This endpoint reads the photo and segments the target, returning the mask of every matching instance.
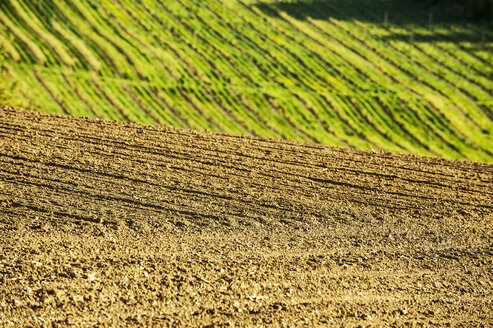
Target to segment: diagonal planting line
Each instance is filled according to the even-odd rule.
[[[43,87],[49,94],[50,96],[58,105],[63,111],[66,114],[70,114],[70,110],[68,108],[63,102],[62,100],[58,99],[59,98],[55,96],[53,92],[42,79],[39,75],[39,73],[35,70],[33,70],[33,74],[36,79]]]
[[[90,20],[86,20],[86,22],[95,33],[106,42],[119,51],[120,54],[123,55],[126,60],[131,66],[141,80],[145,80],[145,78],[137,69],[135,64],[126,53],[117,44],[113,42],[104,35],[99,33],[97,29],[93,26]],[[99,52],[103,57],[108,64],[112,67],[114,72],[122,79],[124,79],[122,74],[115,63],[114,63],[109,55],[99,47],[97,45],[90,37],[86,37],[85,41],[93,44],[92,49],[99,48]],[[159,123],[159,121],[141,102],[136,102],[137,98],[128,88],[122,87],[121,89],[137,104],[138,108],[146,114],[150,119],[156,123]],[[127,120],[129,120],[129,116],[121,109],[123,108],[115,107],[123,117]],[[98,85],[96,89],[100,92],[103,92],[101,95],[106,99],[109,100],[108,95],[104,93],[101,87]],[[84,17],[82,13],[76,8],[74,8],[80,17]],[[114,106],[116,106],[115,101],[108,101]],[[59,11],[58,10],[56,14],[66,16]]]
[[[94,117],[101,118],[101,116],[97,114],[97,113],[93,107],[81,94],[76,86],[67,78],[67,74],[62,74],[62,76],[65,82],[75,93],[80,100],[84,103],[87,108],[89,108],[93,116]]]
[[[365,46],[372,51],[376,52],[379,56],[388,61],[391,60],[388,56],[379,51],[374,47],[370,46],[365,39],[359,37],[344,27],[340,21],[334,19],[330,19],[326,22],[336,26],[361,42]],[[452,83],[423,65],[419,60],[416,60],[390,43],[385,41],[385,44],[392,48],[397,53],[403,56],[416,65],[434,75],[436,78]],[[415,43],[411,43],[410,46],[417,50],[422,55],[426,58],[432,60],[437,64],[451,71],[452,71],[452,67],[446,66],[439,62],[417,47]],[[353,25],[364,31],[364,33],[375,37],[374,33],[366,27],[364,23],[354,19]],[[331,11],[335,11],[342,16],[348,18],[348,14],[336,6],[326,3],[323,5]],[[377,27],[387,31],[387,32],[392,33],[389,28],[377,23],[372,23]],[[465,89],[460,88],[464,93],[468,93]],[[371,13],[364,12],[365,15],[371,15]],[[308,18],[310,22],[314,23],[312,19]],[[410,71],[406,73],[412,74]],[[396,68],[399,68],[398,63]]]

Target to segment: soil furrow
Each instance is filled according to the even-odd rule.
[[[88,182],[95,181],[106,182],[103,178],[110,178],[105,185],[113,185],[116,190],[124,189],[123,186],[132,188],[132,184],[139,186],[146,186],[140,191],[134,190],[136,194],[147,191],[147,187],[155,189],[157,194],[154,198],[158,197],[166,190],[176,192],[181,190],[181,194],[190,195],[199,195],[206,198],[212,199],[216,198],[219,199],[247,204],[251,204],[253,201],[242,201],[242,197],[248,196],[237,191],[239,190],[231,190],[223,189],[217,190],[213,193],[207,193],[200,190],[189,188],[204,188],[207,186],[201,185],[196,185],[183,186],[181,189],[175,186],[169,185],[169,186],[154,182],[159,180],[152,177],[145,179],[132,178],[125,176],[120,176],[107,173],[103,174],[100,173],[95,176],[83,176]],[[30,177],[34,180],[45,179],[43,180],[50,181],[50,177],[43,178],[43,173],[33,173],[34,167],[27,166],[23,164],[20,171],[7,171],[3,170],[4,173],[17,174],[23,177]],[[67,168],[67,172],[59,172],[59,166],[45,169],[46,172],[56,172],[57,176],[69,176],[70,172],[79,171],[78,180],[82,177],[85,172],[77,168]],[[80,188],[85,187],[85,191],[79,190],[79,192],[86,194],[90,197],[91,193],[87,194],[87,190],[92,190],[90,186],[85,186],[77,181],[75,182],[63,181],[57,181],[64,184],[69,184],[73,187]],[[416,198],[415,195],[407,195],[401,192],[389,192],[390,194],[402,196],[402,198]],[[336,185],[362,189],[360,186],[350,185],[333,181],[331,183]],[[463,203],[461,205],[479,207],[488,207],[488,205],[475,204],[475,205]],[[437,198],[429,197],[417,197],[418,198],[434,200]],[[298,187],[302,186],[304,181],[302,179],[301,183],[294,185]],[[315,188],[321,193],[320,186]],[[284,189],[289,189],[289,185],[285,185]],[[344,194],[340,192],[336,193],[340,196]],[[351,197],[352,193],[348,193],[347,197]],[[278,205],[273,208],[281,209]],[[76,190],[72,190],[74,194],[78,192]],[[63,190],[67,187],[60,186]],[[57,182],[55,178],[51,182]],[[210,185],[218,185],[215,182]],[[262,185],[258,185],[259,191]],[[97,198],[100,195],[92,195]],[[365,194],[364,190],[360,197]],[[419,201],[414,200],[413,202],[419,203]],[[173,181],[174,184],[180,181]],[[323,180],[323,185],[327,182]],[[442,202],[447,202],[444,198]],[[282,209],[289,211],[289,209]]]
[[[400,167],[396,158],[389,157],[388,164],[381,159],[385,158],[384,154],[379,154],[379,161],[373,162],[344,158],[344,154],[339,154],[338,149],[333,149],[332,153],[306,153],[302,156],[306,158],[311,158],[311,163],[301,160],[300,152],[301,148],[297,146],[298,151],[293,153],[297,155],[294,159],[291,154],[284,152],[281,157],[272,156],[272,148],[263,149],[259,148],[254,149],[250,148],[244,149],[245,153],[238,153],[237,147],[233,147],[229,152],[226,148],[221,149],[217,148],[209,149],[202,148],[207,152],[208,161],[198,161],[204,164],[216,164],[211,159],[219,160],[222,164],[226,164],[233,159],[236,163],[236,157],[231,157],[231,155],[239,156],[239,158],[246,157],[256,161],[262,161],[271,163],[271,165],[289,165],[290,167],[297,166],[301,164],[305,167],[322,170],[343,170],[347,169],[347,165],[352,166],[366,163],[366,170],[357,173],[361,174],[374,174],[374,172],[386,172],[381,170],[391,170],[399,174],[401,178],[411,174],[415,177],[418,174],[424,177],[435,176],[438,174],[443,178],[452,178],[456,179],[462,177],[444,173],[448,171],[450,167],[446,165],[439,169],[438,163],[429,163],[423,162],[423,165],[429,165],[435,164],[433,172],[417,168]],[[192,153],[198,144],[187,146],[187,144],[170,138],[167,139],[167,147],[161,145],[149,143],[149,138],[145,147],[135,147],[128,142],[121,139],[112,143],[110,139],[95,138],[65,137],[63,135],[58,138],[66,141],[88,143],[99,147],[96,148],[102,149],[103,145],[109,146],[116,145],[127,148],[126,152],[122,152],[117,149],[114,150],[113,155],[125,156],[135,156],[128,152],[131,148],[135,155],[142,156],[150,160],[151,153],[154,158],[158,158],[167,152],[168,156],[172,154],[177,159],[184,159]],[[470,180],[475,175],[474,171],[487,169],[487,167],[470,167],[470,174],[464,175],[464,179]],[[49,139],[59,135],[53,131],[38,129],[36,133],[37,138],[43,132],[52,134],[45,134]],[[345,165],[331,165],[332,160],[344,161]],[[139,139],[131,137],[135,143],[140,143]],[[375,166],[375,171],[368,171],[369,168]],[[354,152],[353,156],[359,156],[360,154]],[[15,127],[14,131],[23,131]],[[82,132],[79,128],[79,135],[82,136]],[[174,134],[174,130],[170,130],[169,133]],[[228,146],[228,143],[223,143],[224,146]],[[439,164],[447,164],[447,162],[443,162]],[[161,163],[166,164],[167,160]],[[415,156],[415,160],[420,159]],[[390,178],[395,177],[390,174]],[[197,158],[192,160],[196,162]]]
[[[271,178],[275,179],[284,175],[290,177],[291,181],[301,180],[305,182],[317,179],[324,181],[325,177],[329,176],[333,179],[340,177],[338,181],[344,181],[348,173],[361,176],[361,180],[374,179],[378,178],[380,184],[391,183],[396,184],[398,180],[405,189],[411,190],[417,187],[409,187],[413,185],[426,185],[430,188],[437,189],[437,193],[443,193],[443,187],[449,187],[447,189],[457,192],[456,188],[450,186],[443,183],[444,179],[425,180],[416,176],[412,177],[407,177],[400,172],[392,174],[387,174],[362,170],[357,170],[346,167],[326,167],[314,174],[306,169],[297,168],[295,164],[289,164],[284,162],[278,163],[274,166],[269,165],[264,168],[267,170],[255,170],[253,166],[246,166],[239,160],[229,157],[216,157],[212,162],[210,158],[214,154],[208,155],[209,159],[205,160],[193,161],[193,165],[188,164],[182,167],[170,166],[170,161],[164,161],[159,157],[163,156],[161,152],[156,152],[154,158],[147,156],[148,152],[143,155],[119,153],[114,151],[92,151],[88,148],[85,152],[100,158],[101,161],[114,161],[117,155],[120,159],[123,157],[139,157],[137,161],[141,166],[150,165],[155,165],[162,168],[180,170],[184,171],[191,170],[205,172],[218,165],[223,166],[223,171],[228,170],[229,175],[236,171],[239,177],[247,177],[254,172],[267,178]],[[168,159],[185,160],[190,153],[177,152],[174,148],[173,152],[166,152]],[[469,183],[468,187],[463,187],[463,191],[472,191],[474,186],[480,188],[484,186]],[[266,162],[267,158],[253,157],[249,157],[258,161],[263,160]],[[62,148],[68,150],[74,146],[63,146]],[[487,189],[484,194],[491,194]]]

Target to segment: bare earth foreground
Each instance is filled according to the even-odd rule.
[[[297,143],[71,117],[5,108],[0,108],[0,326],[210,326],[476,326],[491,327],[493,316],[493,165],[413,156],[376,153]]]

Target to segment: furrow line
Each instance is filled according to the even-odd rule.
[[[138,147],[131,146],[132,144],[128,142],[109,139],[102,139],[98,137],[95,138],[89,135],[89,139],[84,139],[55,135],[68,141],[73,141],[78,140],[84,143],[88,142],[100,147],[105,144],[111,147],[120,146],[124,147],[130,150],[129,146],[138,154],[144,152],[162,157],[165,150],[172,151],[167,153],[168,156],[176,151],[176,145],[180,148],[188,145],[181,143],[174,143],[170,144],[164,149],[163,146],[149,145],[147,140],[145,147]],[[294,166],[302,164],[307,167],[322,169],[326,169],[330,168],[330,163],[311,164],[301,161],[301,156],[296,156],[294,161],[287,158],[283,155],[284,160],[282,162],[274,158],[269,158],[268,153],[260,152],[256,151],[257,155],[246,155],[246,153],[239,153],[234,150],[238,147],[233,144],[231,150],[227,152],[221,151],[225,156],[219,156],[218,149],[208,149],[208,158],[219,158],[227,160],[232,160],[232,155],[250,158],[256,161],[267,161],[274,164],[277,163],[281,165],[292,165]],[[428,171],[421,171],[414,169],[404,168],[398,168],[395,164],[393,159],[389,157],[389,162],[395,165],[390,165],[386,164],[380,160],[377,164],[381,167],[382,165],[389,168],[389,170],[402,169],[408,170],[412,172],[422,172],[428,175]],[[180,158],[187,158],[193,149],[197,149],[201,144],[194,144],[184,148],[189,150],[178,154],[182,154]],[[367,161],[359,161],[354,159],[350,161],[358,165],[362,163],[371,164]],[[340,160],[344,157],[344,152],[336,157]],[[18,131],[23,131],[22,126],[14,129]],[[454,178],[454,175],[441,174],[445,177],[449,176]],[[133,144],[139,139],[131,138]],[[308,158],[310,158],[312,154],[307,154]],[[37,129],[41,132],[47,130]],[[119,156],[126,155],[121,152]],[[426,162],[428,166],[433,163]],[[10,125],[8,130],[13,130]],[[54,137],[48,134],[47,137]],[[173,141],[168,139],[168,143]],[[324,157],[328,155],[323,153]],[[435,162],[435,171],[437,167]],[[360,155],[368,155],[364,153]],[[101,144],[102,140],[105,143]],[[298,155],[299,152],[294,153]],[[269,153],[271,151],[267,149]]]
[[[334,201],[348,201],[354,203],[380,207],[396,210],[407,210],[411,208],[418,210],[423,210],[427,211],[427,207],[445,203],[436,199],[425,207],[414,197],[398,192],[389,193],[391,194],[410,198],[410,200],[404,202],[403,198],[393,199],[392,197],[383,199],[378,202],[373,201],[375,196],[371,193],[367,193],[366,189],[363,190],[365,194],[357,193],[350,193],[344,192],[345,188],[336,194],[340,195],[331,199]],[[160,213],[164,211],[169,211],[188,214],[193,213],[193,217],[204,217],[200,210],[204,203],[198,203],[200,205],[192,211],[188,210],[183,211],[176,202],[168,203],[169,207],[149,203],[145,203],[134,198],[130,199],[118,197],[111,195],[95,195],[91,193],[85,193],[89,199],[97,199],[101,201],[122,202],[126,204],[131,208],[136,208],[145,209],[150,208]],[[288,213],[293,213],[293,217],[297,217],[297,213],[301,210],[306,214],[310,214],[309,208],[313,208],[313,215],[320,215],[319,211],[320,201],[317,202],[319,205],[314,207],[307,207],[303,202],[296,205],[292,204],[289,208],[280,207],[274,203],[267,203],[256,200],[255,205],[282,212],[284,217]],[[476,205],[464,203],[462,205],[475,208],[478,211],[488,210],[492,206],[484,205]],[[57,194],[60,193],[60,187],[56,188],[50,185],[44,184],[39,184],[40,187],[56,190]],[[223,213],[224,205],[222,203],[220,212],[224,215],[232,215],[232,213]],[[37,185],[31,181],[25,181],[25,185]],[[50,194],[50,203],[54,203],[53,194]],[[256,207],[255,217],[258,217],[258,207]],[[81,191],[77,190],[78,197],[81,197]],[[245,217],[245,212],[242,211],[240,216]],[[449,205],[456,204],[452,200]],[[404,207],[395,205],[401,203]],[[88,203],[78,200],[82,204]],[[231,206],[227,206],[226,209],[231,209]],[[347,198],[341,198],[341,196],[347,196]],[[72,190],[69,189],[69,196]],[[19,179],[15,178],[17,183]],[[163,200],[158,202],[162,204]],[[191,210],[193,207],[188,206]]]
[[[256,139],[234,136],[226,135],[222,135],[222,137],[233,141],[240,140],[249,140],[249,142],[257,142]],[[308,145],[304,144],[303,147],[298,150],[309,148],[313,148],[314,150],[323,149],[323,147],[315,145]],[[287,146],[283,146],[283,150],[284,149],[291,152],[290,148],[285,148],[293,146],[291,142],[287,142],[281,143],[277,142],[277,146],[285,144]],[[168,129],[167,128],[166,133],[175,135],[182,133],[178,130]],[[262,139],[258,142],[262,142],[262,144],[275,144],[275,140],[264,140]],[[138,131],[137,126],[130,125],[126,126],[134,131]],[[203,138],[200,133],[194,133],[195,137],[199,139],[208,140]],[[433,161],[423,158],[417,157],[416,160],[418,159],[421,161],[425,160],[426,164]],[[110,122],[101,121],[99,124],[103,124],[109,126]],[[333,148],[342,153],[347,152],[343,149]],[[70,117],[60,117],[59,120],[68,120]],[[389,158],[394,158],[394,155],[385,155]],[[360,152],[362,156],[366,156],[365,152]],[[444,163],[448,163],[450,162],[444,161],[440,161]],[[382,156],[380,154],[380,159]]]
[[[402,198],[419,199],[432,201],[436,201],[438,198],[422,195],[424,194],[409,194],[401,191],[385,190],[381,190],[378,188],[365,185],[352,184],[334,180],[331,178],[320,178],[307,176],[303,178],[317,182],[320,182],[322,186],[326,186],[327,184],[354,189],[358,189],[370,195],[375,194],[379,194],[396,195]],[[48,163],[41,163],[54,168],[60,167],[70,171],[72,170],[76,170],[83,173],[91,173],[92,171],[89,169],[77,167],[61,163],[52,162]],[[300,179],[299,174],[287,172],[281,172],[278,176],[277,174],[272,178],[277,178],[281,176],[291,176],[295,180]],[[492,206],[481,204],[474,204],[458,201],[454,201],[461,205],[468,206],[489,208],[493,208]],[[122,178],[107,172],[93,172],[99,175],[99,174],[108,175],[118,179]],[[136,180],[133,177],[135,183],[149,183],[148,179],[152,178],[147,175],[146,180]],[[30,161],[30,159],[17,155],[11,158]],[[442,201],[447,201],[443,198],[445,195],[442,190],[436,194],[441,196]],[[203,172],[207,175],[208,169]],[[126,180],[131,177],[125,177]]]
[[[456,191],[456,189],[452,188],[448,185],[435,181],[430,181],[413,178],[408,178],[404,176],[392,175],[378,173],[344,168],[335,168],[335,170],[331,170],[330,175],[332,179],[337,177],[336,172],[339,176],[339,180],[342,181],[346,179],[346,174],[341,175],[340,173],[351,173],[351,175],[360,177],[362,181],[366,180],[362,175],[370,177],[375,177],[396,183],[396,180],[401,181],[403,185],[414,184],[418,186],[425,185],[436,188],[438,194],[443,193],[445,189]],[[306,185],[308,181],[315,179],[323,179],[327,178],[321,173],[321,177],[317,177],[312,174],[307,173],[308,168],[292,172],[286,168],[286,170],[281,170],[274,168],[267,170],[261,170],[254,174],[259,174],[274,181],[283,176],[291,176],[290,184],[282,184],[283,188],[297,182],[299,187]],[[235,165],[229,167],[227,161],[223,161],[220,166],[225,172],[242,179],[249,179],[251,173],[255,172],[252,167],[247,166],[242,162],[230,163]],[[146,158],[146,159],[135,161],[140,163],[143,168],[147,165],[157,165],[152,161],[158,161],[158,167],[166,167],[167,171],[172,172],[169,170],[182,171],[181,175],[186,175],[192,167],[188,166],[182,167],[171,165],[174,162],[167,162],[164,164],[156,159]],[[202,173],[206,176],[210,170],[207,167],[217,167],[218,162],[199,162],[206,167],[198,166],[192,169],[194,173]],[[486,195],[493,195],[493,192],[489,192],[479,185],[477,190],[470,189],[475,185],[469,185],[468,188],[462,191],[464,193],[480,192]],[[107,161],[115,161],[114,153],[107,153]],[[154,184],[148,181],[150,177],[146,176],[146,180],[136,180],[135,183],[145,183]],[[323,188],[324,184],[323,185],[307,187],[308,189],[312,188],[316,190]],[[176,160],[183,160],[187,157],[169,156]],[[90,152],[99,157],[106,157],[105,154]],[[209,176],[228,181],[222,176],[214,175]],[[411,190],[419,190],[415,187],[407,187]],[[380,184],[385,183],[381,179]],[[244,172],[248,174],[238,174]],[[66,150],[74,148],[72,147]]]
[[[203,202],[199,202],[197,207],[192,211],[190,210],[184,211],[180,209],[180,205],[177,205],[176,201],[172,202],[165,202],[163,199],[159,200],[160,205],[164,202],[171,207],[148,203],[145,203],[133,197],[129,199],[110,195],[97,194],[76,190],[78,197],[83,197],[92,200],[96,199],[100,201],[117,201],[119,205],[122,202],[132,208],[136,208],[145,209],[150,208],[158,212],[167,211],[171,210],[180,213],[192,213],[197,217],[202,217],[202,212]],[[411,196],[411,202],[408,201],[404,203],[405,207],[392,206],[396,201],[391,198],[380,200],[380,202],[371,201],[375,197],[370,193],[369,195],[364,189],[364,194],[358,193],[357,194],[344,192],[344,187],[332,201],[347,201],[355,203],[401,210],[410,208],[419,209],[418,203],[412,202],[415,198]],[[314,215],[319,215],[320,208],[320,201],[317,202],[319,205],[312,207],[302,203],[293,204],[289,207],[281,207],[275,203],[260,202],[260,199],[251,204],[255,205],[255,217],[258,217],[258,206],[272,210],[276,212],[280,211],[284,216],[288,213],[293,213],[293,217],[297,217],[301,210],[306,215],[311,214],[309,209],[312,208]],[[34,185],[56,191],[57,195],[64,189],[68,195],[73,194],[71,189],[63,188],[43,183],[36,183],[31,180],[20,180],[16,174],[14,180],[17,186],[24,184],[32,186]],[[53,193],[51,193],[49,199],[49,203],[56,202],[53,198]],[[221,204],[220,211],[223,212],[225,204]],[[78,204],[88,204],[79,199]],[[344,194],[349,199],[341,198]],[[245,217],[245,212],[241,212],[242,217]],[[232,207],[228,205],[225,209],[231,209]],[[221,213],[225,215],[230,215],[233,213]],[[77,208],[77,211],[86,211]],[[7,177],[4,181],[10,181]],[[187,206],[191,209],[195,207]],[[276,190],[268,190],[271,192]],[[398,203],[402,203],[401,199]]]
[[[145,153],[139,152],[135,154],[110,151],[104,153],[100,151],[94,151],[89,149],[85,152],[100,157],[107,157],[107,161],[114,161],[116,155],[120,158],[140,158],[133,162],[138,162],[144,167],[151,164],[170,169],[186,170],[191,168],[187,165],[185,168],[175,167],[169,167],[172,162],[164,160],[165,158],[175,160],[186,160],[191,154],[176,151],[168,152],[166,156],[158,155],[160,157],[149,156],[149,150]],[[384,174],[372,171],[367,171],[355,170],[344,166],[336,167],[326,168],[322,172],[333,175],[339,172],[348,172],[362,178],[367,175],[387,179],[391,181],[395,181],[395,179],[402,180],[412,184],[417,182],[435,187],[445,187],[446,185],[430,180],[418,180],[417,177],[408,178],[400,172],[398,177],[396,174]],[[213,167],[220,165],[225,169],[237,171],[254,172],[253,167],[244,166],[244,161],[240,160],[236,160],[226,156],[220,157],[216,156],[214,160],[214,154],[209,154],[206,160],[198,158],[193,161],[198,164]],[[277,178],[299,165],[299,163],[274,162],[267,158],[263,158],[250,156],[250,159],[267,161],[279,166],[269,166],[267,171],[261,170],[260,174],[268,177]],[[304,172],[318,167],[314,166],[305,166],[292,173],[293,178],[308,179],[312,176],[306,176]],[[84,141],[81,145],[69,145],[60,148],[60,151],[73,149],[84,145],[88,141]],[[206,173],[207,169],[201,170],[201,165],[194,169]],[[237,176],[248,178],[248,175],[239,175]],[[469,185],[469,192],[471,189],[474,185]],[[483,192],[489,194],[488,190]],[[272,173],[276,174],[273,177]]]
[[[177,203],[175,198],[169,200],[160,198],[156,199],[146,199],[139,197],[128,196],[127,198],[120,196],[115,196],[115,193],[94,193],[92,189],[85,190],[81,189],[72,189],[59,185],[54,185],[42,182],[35,182],[40,178],[23,179],[19,179],[14,172],[13,176],[15,180],[10,180],[13,178],[4,177],[6,181],[14,181],[17,186],[22,185],[39,187],[41,191],[48,189],[56,192],[58,197],[60,197],[60,193],[64,193],[68,196],[76,194],[80,197],[88,201],[78,200],[82,204],[89,204],[95,201],[116,203],[120,206],[122,203],[132,209],[138,208],[146,210],[150,208],[157,213],[165,211],[171,211],[175,213],[189,214],[193,213],[193,217],[208,217],[202,210],[204,204],[208,203],[206,200],[221,198],[221,195],[214,195],[204,194],[208,196],[203,199],[194,199],[197,205],[190,204],[190,198],[183,199],[183,204]],[[243,212],[234,213],[238,207],[238,203],[254,204],[251,202],[240,200],[236,197],[233,196],[224,198],[231,201],[231,204],[222,204],[221,206],[225,211],[220,214],[227,215],[237,215],[241,214],[244,219],[253,219],[256,217],[249,217]],[[266,212],[255,214],[258,215],[274,214],[269,212],[293,213],[294,217],[297,209],[282,207],[272,204],[267,204],[256,201],[254,205],[259,205],[266,208]],[[306,212],[310,208],[301,204]],[[259,207],[256,207],[255,211],[259,211]],[[48,183],[52,180],[44,180]],[[215,215],[210,218],[218,218]],[[201,192],[195,192],[197,195]],[[81,211],[86,209],[77,209]],[[167,206],[159,205],[166,204]]]

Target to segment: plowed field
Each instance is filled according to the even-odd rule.
[[[397,155],[290,142],[81,118],[4,108],[0,108],[0,326],[210,326],[414,326],[490,326],[493,318],[493,251],[492,247],[493,191],[493,165],[406,155]]]

